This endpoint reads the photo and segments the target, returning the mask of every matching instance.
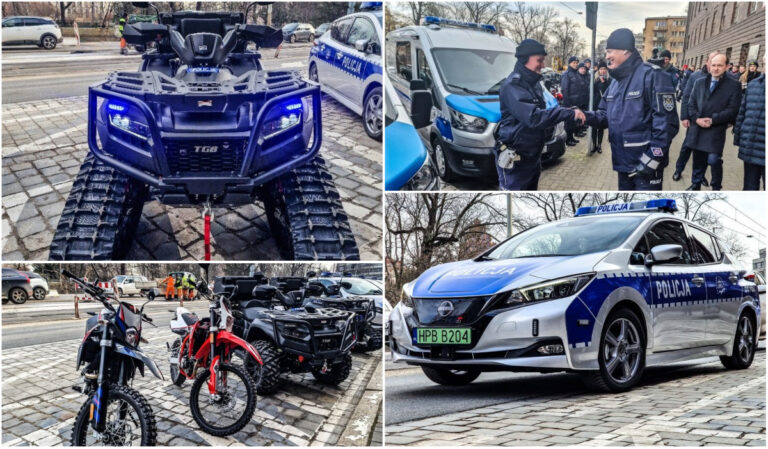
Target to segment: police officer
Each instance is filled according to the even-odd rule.
[[[580,76],[577,71],[579,63],[578,57],[572,55],[568,60],[568,68],[561,78],[561,92],[563,96],[562,104],[566,107],[576,107],[579,101],[579,97],[582,85]],[[565,127],[567,134],[566,145],[570,146],[574,146],[580,142],[573,137],[578,128],[574,123],[568,122]]]
[[[559,122],[570,119],[584,121],[583,111],[556,106],[547,110],[540,80],[546,54],[544,46],[536,40],[526,38],[518,46],[515,54],[517,61],[513,71],[501,85],[500,94],[501,122],[498,129],[496,151],[497,170],[500,188],[504,190],[537,190],[541,168],[541,155],[546,141],[550,139],[553,127]]]
[[[671,52],[668,50],[662,50],[659,54],[661,61],[661,69],[669,75],[672,80],[673,86],[677,91],[677,87],[680,80],[680,73],[678,69],[671,63]]]
[[[612,32],[606,43],[606,59],[611,77],[615,80],[610,85],[597,110],[585,112],[589,126],[608,128],[614,170],[618,172],[619,190],[662,190],[663,170],[668,164],[669,145],[679,129],[674,89],[670,77],[658,66],[644,62],[635,47],[635,39],[631,30],[624,28]]]

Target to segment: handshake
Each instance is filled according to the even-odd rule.
[[[579,122],[580,122],[581,125],[585,124],[586,120],[586,116],[585,116],[584,112],[577,108],[574,109],[574,113],[573,120]]]

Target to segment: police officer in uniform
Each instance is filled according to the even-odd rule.
[[[578,57],[572,55],[568,60],[568,69],[562,74],[561,81],[561,92],[563,96],[562,105],[568,107],[577,107],[582,87],[581,78],[577,71],[579,63]],[[578,126],[571,122],[568,122],[565,128],[567,134],[566,145],[570,146],[574,146],[580,142],[574,136],[578,130]]]
[[[659,66],[644,62],[635,47],[634,36],[630,29],[622,28],[611,33],[606,43],[606,59],[611,77],[615,80],[610,85],[597,110],[585,112],[588,125],[608,129],[614,170],[618,172],[619,190],[662,190],[663,169],[668,165],[669,145],[679,129],[674,89],[670,78]]]
[[[547,109],[540,82],[546,51],[542,44],[532,39],[525,39],[518,46],[515,54],[517,61],[513,71],[500,87],[500,98],[501,118],[496,137],[496,152],[497,170],[500,188],[504,190],[537,190],[541,167],[541,155],[546,141],[550,139],[554,126],[559,122],[570,119],[584,122],[584,114],[581,110],[558,107]]]

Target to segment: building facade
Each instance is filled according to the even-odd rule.
[[[725,53],[728,60],[736,65],[742,64],[746,65],[748,60],[758,60],[761,70],[764,65],[765,39],[765,2],[690,2],[688,9],[688,25],[683,59],[684,63],[698,67],[704,63],[709,53],[716,50]]]
[[[672,56],[671,61],[675,66],[680,66],[682,59],[685,41],[687,17],[683,16],[668,16],[666,17],[650,17],[645,19],[645,25],[643,31],[643,45],[642,54],[644,59],[646,60],[652,57],[653,48],[657,48],[669,50]]]

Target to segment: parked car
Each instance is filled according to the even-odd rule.
[[[47,280],[37,273],[31,272],[22,272],[29,277],[30,281],[33,291],[33,298],[37,300],[44,300],[49,292],[49,286]]]
[[[15,16],[3,19],[2,24],[2,46],[21,45],[36,45],[47,50],[53,50],[57,45],[63,41],[62,32],[58,25],[52,19],[47,17]]]
[[[8,300],[16,304],[22,304],[26,302],[29,297],[33,295],[33,291],[30,279],[27,275],[20,271],[9,268],[2,268],[2,302],[7,304]]]
[[[131,275],[119,275],[113,280],[118,291],[120,297],[126,296],[143,295],[152,289],[157,287],[156,283],[149,281],[145,276]]]
[[[323,23],[315,29],[315,38],[322,36],[325,32],[327,32],[331,25],[331,23]]]
[[[300,41],[312,42],[315,38],[315,30],[311,24],[305,23],[289,23],[282,28],[283,36],[283,40],[293,43]]]
[[[745,280],[755,283],[757,287],[759,295],[761,320],[761,337],[765,339],[766,332],[765,328],[766,320],[766,305],[765,301],[766,295],[766,284],[765,277],[760,273],[751,272],[745,276]]]

